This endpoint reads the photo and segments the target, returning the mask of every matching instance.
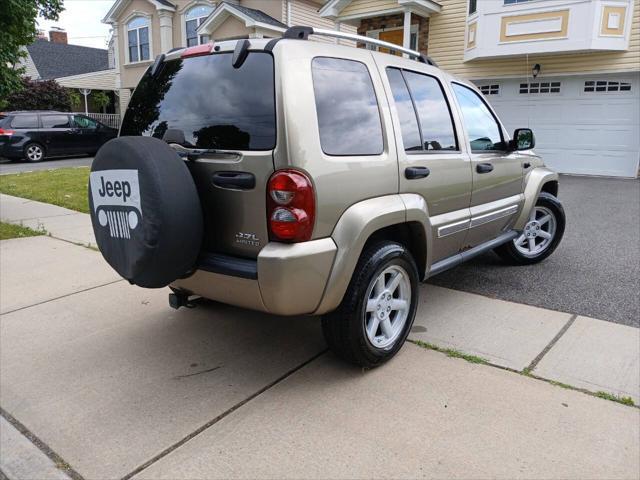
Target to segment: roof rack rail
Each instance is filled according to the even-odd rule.
[[[410,57],[414,58],[420,62],[437,67],[437,63],[428,56],[424,55],[417,51],[402,47],[392,43],[383,41],[369,37],[334,30],[322,29],[306,26],[291,26],[283,33],[283,38],[294,39],[307,40],[310,35],[316,35],[344,39],[378,46],[406,54]]]

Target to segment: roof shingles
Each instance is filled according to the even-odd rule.
[[[100,71],[109,69],[107,50],[52,42],[43,39],[39,39],[27,47],[27,49],[40,75],[40,78],[44,80],[82,74],[96,71]]]

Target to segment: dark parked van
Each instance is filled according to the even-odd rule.
[[[118,131],[84,115],[52,111],[22,111],[14,112],[0,113],[0,157],[5,157],[11,159],[22,159],[32,162],[37,162],[47,157],[83,154],[94,155],[105,142],[117,136]]]

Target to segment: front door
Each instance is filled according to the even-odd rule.
[[[380,32],[378,36],[379,40],[387,42],[392,43],[399,46],[403,46],[403,29],[399,29],[395,30],[389,30]],[[390,52],[389,49],[384,48],[380,48],[379,51],[386,53],[392,53],[398,55],[402,55],[398,52]]]
[[[402,135],[395,135],[399,144],[401,136],[403,146],[398,144],[398,152],[400,187],[400,193],[417,193],[425,199],[434,233],[434,239],[430,254],[432,263],[457,254],[462,247],[468,229],[470,214],[469,208],[472,185],[472,179],[468,156],[464,153],[456,133],[461,127],[452,117],[450,105],[440,80],[436,76],[422,72],[388,66],[386,72],[390,93],[397,113],[394,117],[395,129]]]
[[[464,85],[453,82],[452,87],[460,109],[469,145],[473,180],[473,188],[470,207],[471,213],[471,223],[464,247],[472,247],[496,237],[510,227],[523,202],[523,167],[521,157],[517,152],[509,152],[504,132],[497,118],[479,93]]]

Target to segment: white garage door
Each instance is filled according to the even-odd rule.
[[[637,177],[640,155],[640,73],[627,74],[536,78],[527,80],[496,80],[476,82],[498,113],[505,126],[512,132],[516,127],[528,127],[533,129],[536,139],[536,152],[543,156],[546,164],[563,173],[633,177]]]

